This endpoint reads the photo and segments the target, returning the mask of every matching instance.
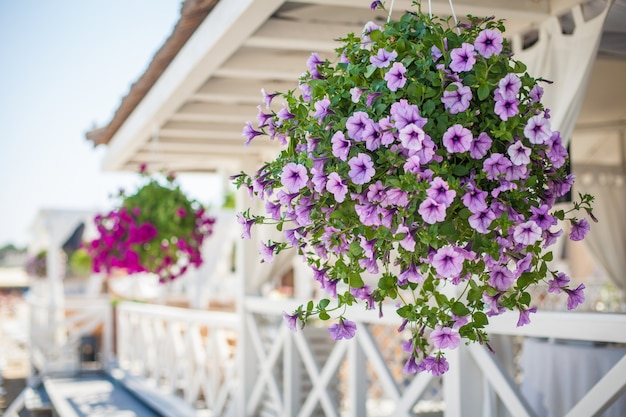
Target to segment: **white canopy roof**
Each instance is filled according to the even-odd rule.
[[[109,147],[104,163],[104,170],[136,170],[141,163],[146,163],[153,169],[166,169],[178,171],[224,171],[229,174],[237,172],[246,161],[265,159],[276,151],[272,142],[259,140],[247,148],[243,147],[242,129],[246,120],[254,120],[261,100],[261,89],[285,91],[296,87],[298,77],[306,68],[306,60],[313,51],[334,58],[335,39],[350,32],[360,33],[366,21],[382,21],[388,17],[383,11],[371,11],[366,0],[242,0],[214,1],[186,0],[193,3],[210,3],[208,14],[137,105],[125,113],[117,114],[120,124],[110,136],[101,141]],[[585,65],[594,61],[597,36],[591,38],[592,50],[584,53],[576,40],[555,55],[552,50],[543,51],[544,57],[540,58],[534,46],[522,52],[522,45],[538,33],[540,40],[552,45],[553,31],[574,32],[570,37],[579,35],[581,31],[575,16],[583,16],[583,20],[607,8],[605,1],[559,0],[522,0],[505,2],[497,0],[457,0],[453,2],[457,16],[495,16],[506,20],[507,33],[524,57],[537,58],[538,68],[546,70],[546,55],[568,60],[567,65],[548,65],[549,74],[532,74],[553,80],[562,89],[558,100],[571,101],[574,95],[584,94]],[[623,161],[619,145],[623,140],[626,116],[626,61],[602,54],[592,67],[589,88],[577,122],[572,153],[574,161],[614,163]],[[601,14],[599,30],[604,26],[606,38],[600,51],[625,52],[623,21],[626,0],[616,0],[605,23]],[[448,1],[432,0],[433,13],[443,15],[451,13]],[[405,10],[413,8],[409,0],[396,0],[393,14],[397,17]],[[579,106],[568,110],[569,117],[577,114]],[[572,76],[570,71],[578,71],[580,75]]]

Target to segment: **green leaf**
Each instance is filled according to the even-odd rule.
[[[364,283],[359,273],[351,273],[349,276],[349,285],[353,288],[360,288],[364,286]]]
[[[481,312],[474,312],[472,315],[473,321],[477,328],[478,327],[483,327],[487,325],[488,323],[488,318],[485,313]]]
[[[522,73],[526,71],[527,69],[527,67],[523,62],[519,61],[515,61],[514,70],[515,73]]]
[[[318,304],[319,309],[322,310],[326,309],[329,304],[330,304],[330,300],[328,299],[321,299]]]
[[[364,74],[365,78],[370,78],[372,74],[376,71],[377,67],[376,67],[373,65],[368,65]]]
[[[467,308],[463,303],[457,301],[452,305],[451,309],[452,313],[458,316],[465,316],[469,314],[470,312]]]
[[[484,84],[479,87],[477,92],[479,100],[482,101],[483,101],[488,97],[490,93],[490,89],[488,85]]]
[[[318,315],[321,320],[325,321],[330,319],[330,315],[325,311],[321,311]]]

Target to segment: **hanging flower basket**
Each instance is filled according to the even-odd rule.
[[[388,301],[398,306],[397,313],[403,320],[400,329],[410,335],[404,346],[411,356],[404,369],[409,373],[425,370],[439,376],[448,369],[443,350],[456,348],[461,340],[488,343],[485,329],[490,317],[511,309],[519,312],[518,326],[528,323],[532,302],[528,287],[547,282],[550,291],[565,292],[571,310],[583,301],[583,285],[571,290],[567,275],[549,268],[553,255],[549,248],[563,232],[556,223],[560,220],[571,223],[570,239],[581,240],[589,229],[587,219],[575,217],[591,213],[592,196],[582,194],[569,211],[554,208],[556,200],[569,192],[575,177],[567,172],[568,154],[558,131],[551,130],[549,112],[541,103],[543,80],[528,75],[525,65],[512,57],[502,21],[467,16],[467,24],[458,24],[422,13],[419,9],[381,26],[369,22],[361,35],[350,34],[340,41],[335,64],[312,53],[306,73],[299,79],[299,91],[264,94],[265,108],[259,106],[258,127],[248,122],[243,131],[248,143],[262,134],[285,145],[279,155],[251,175],[243,172],[232,180],[265,202],[265,216],[247,210],[238,216],[248,239],[251,226],[269,223],[284,233],[285,241],[262,241],[261,250],[265,263],[282,250],[293,248],[305,259],[318,283],[331,297],[307,304],[285,317],[292,330],[313,316],[334,321],[329,330],[333,339],[353,338],[357,326],[345,316],[345,306],[363,302],[369,309]],[[270,104],[280,98],[284,102],[278,112]]]
[[[166,176],[159,174],[149,175],[142,166],[141,175],[146,179],[145,183],[132,194],[127,194],[122,191],[119,196],[120,202],[118,207],[106,214],[96,216],[94,220],[99,236],[88,245],[87,249],[93,261],[92,265],[94,272],[110,272],[114,269],[122,269],[129,273],[150,272],[158,275],[160,282],[168,282],[184,274],[190,266],[199,267],[202,263],[201,247],[205,238],[211,235],[215,220],[207,214],[205,209],[201,204],[185,195],[172,174]]]

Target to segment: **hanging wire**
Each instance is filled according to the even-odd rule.
[[[432,11],[431,0],[428,0],[428,4],[429,18],[432,19]]]
[[[455,24],[457,30],[457,34],[459,34],[460,36],[461,31],[458,25],[459,22],[458,21],[454,8],[452,0],[449,0],[449,3],[451,11]]]
[[[391,3],[388,14],[387,23],[389,23],[390,22],[391,16],[393,9],[395,0],[391,0]]]

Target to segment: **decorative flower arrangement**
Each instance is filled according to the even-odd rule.
[[[550,291],[566,293],[569,310],[584,301],[583,284],[572,290],[567,275],[549,268],[553,255],[549,248],[563,232],[557,220],[569,222],[571,240],[582,240],[590,228],[587,219],[575,217],[591,213],[592,196],[582,194],[569,211],[554,208],[556,200],[569,192],[575,177],[566,172],[569,156],[558,131],[551,130],[549,110],[541,104],[543,80],[528,75],[525,65],[512,57],[502,21],[468,16],[468,24],[456,24],[418,12],[406,12],[399,21],[380,26],[369,22],[360,36],[351,33],[341,40],[336,64],[312,54],[299,81],[299,92],[264,93],[264,108],[259,105],[258,128],[248,122],[242,132],[248,143],[262,134],[285,145],[279,155],[252,175],[242,173],[233,177],[234,183],[265,202],[266,216],[246,211],[238,215],[247,239],[252,226],[269,223],[284,233],[285,241],[261,241],[260,251],[264,262],[271,262],[275,253],[294,247],[311,268],[315,280],[331,296],[303,306],[285,317],[292,330],[314,315],[323,320],[335,319],[329,330],[335,340],[354,337],[357,325],[345,316],[345,307],[362,301],[369,310],[386,301],[395,302],[402,324],[398,330],[410,335],[402,347],[411,355],[404,369],[408,374],[426,370],[440,376],[449,369],[443,350],[456,348],[462,340],[489,344],[485,329],[490,317],[511,309],[519,311],[518,327],[527,323],[537,307],[531,307],[530,286],[547,281]],[[284,101],[279,112],[269,107],[278,97]]]
[[[27,274],[37,277],[47,277],[47,250],[41,250],[37,254],[29,256],[26,260],[24,267]]]
[[[201,204],[185,195],[172,174],[165,176],[160,174],[148,175],[143,165],[140,173],[147,181],[132,194],[125,194],[122,190],[119,195],[120,201],[119,207],[104,215],[97,215],[94,220],[99,236],[88,245],[87,249],[92,259],[94,272],[106,271],[110,272],[115,268],[125,269],[128,273],[149,272],[157,274],[161,282],[168,282],[184,274],[190,265],[197,266],[202,264],[201,246],[205,238],[211,235],[215,220],[207,214],[205,209]]]

